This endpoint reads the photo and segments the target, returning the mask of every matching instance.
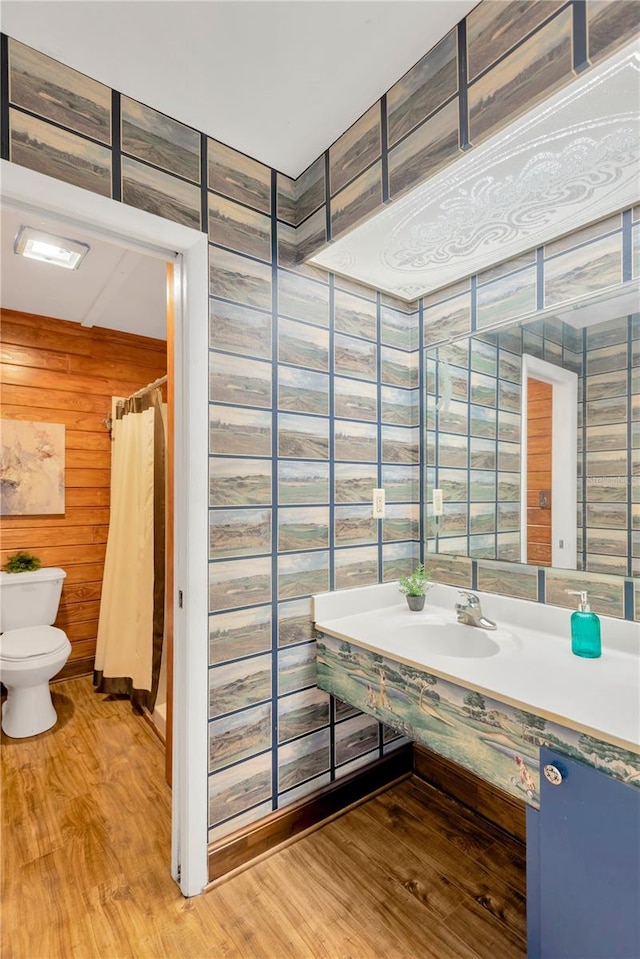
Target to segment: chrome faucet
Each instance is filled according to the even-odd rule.
[[[464,624],[489,630],[493,630],[497,629],[497,624],[483,615],[479,598],[475,593],[461,590],[460,594],[466,601],[454,604],[458,622]]]

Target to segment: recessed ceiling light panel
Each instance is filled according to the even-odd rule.
[[[20,255],[71,270],[77,269],[90,248],[87,244],[43,232],[27,226],[22,226],[17,234],[14,246],[14,252]]]

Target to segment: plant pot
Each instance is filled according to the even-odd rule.
[[[425,602],[425,595],[416,596],[406,595],[406,599],[409,606],[410,610],[415,611],[420,611],[424,608]]]

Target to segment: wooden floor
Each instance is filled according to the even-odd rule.
[[[95,694],[87,677],[53,686],[59,722],[51,732],[21,742],[2,737],[2,956],[6,959],[115,959],[121,957],[244,959],[519,959],[525,958],[525,871],[523,846],[417,780],[406,780],[200,897],[185,901],[169,876],[170,794],[163,777],[163,748],[142,719],[133,715],[128,704]]]

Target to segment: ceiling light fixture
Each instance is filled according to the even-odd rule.
[[[27,226],[21,226],[14,244],[14,252],[20,255],[71,270],[77,269],[90,248],[88,244],[46,233]]]

